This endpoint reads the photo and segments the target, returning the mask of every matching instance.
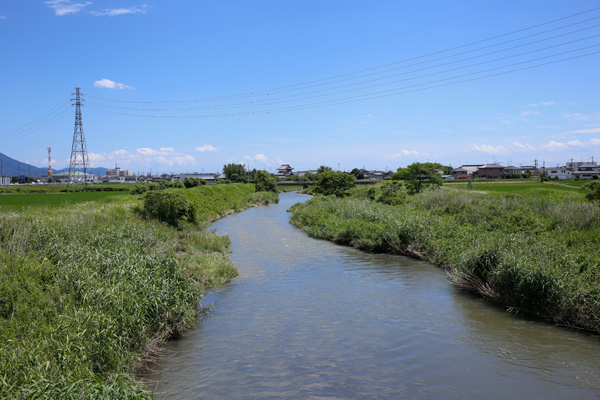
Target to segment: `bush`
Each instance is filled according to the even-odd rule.
[[[319,173],[316,180],[316,185],[313,191],[316,194],[322,194],[327,196],[332,195],[339,197],[344,197],[349,195],[351,190],[355,185],[354,183],[355,177],[346,173],[338,171],[325,170],[325,171]]]
[[[400,182],[396,181],[392,181],[383,183],[380,188],[381,192],[380,196],[376,201],[384,204],[391,205],[398,205],[403,203],[407,201],[408,193],[406,189]]]
[[[196,178],[186,177],[183,182],[183,184],[186,188],[190,188],[202,185],[206,185],[207,181],[201,178]]]
[[[278,193],[277,184],[277,179],[269,173],[265,171],[256,171],[255,178],[256,192],[273,192]]]
[[[176,192],[153,191],[146,193],[143,202],[143,211],[145,215],[152,217],[176,227],[181,227],[182,222],[195,222],[196,218],[196,210],[192,202],[180,193]]]

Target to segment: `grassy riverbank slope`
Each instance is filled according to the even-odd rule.
[[[141,216],[134,212],[143,196],[119,196],[59,207],[29,206],[19,212],[3,209],[0,213],[0,398],[90,399],[94,398],[133,399],[151,397],[134,378],[136,371],[155,356],[164,340],[175,337],[195,323],[200,295],[204,287],[221,285],[237,274],[226,254],[230,239],[199,230],[221,216],[256,204],[253,185],[234,184],[178,190],[198,208],[196,224],[187,224],[180,230]]]
[[[301,205],[294,206],[291,222],[304,230],[311,236],[353,246],[367,251],[403,254],[427,260],[448,270],[451,280],[458,285],[474,290],[515,310],[525,312],[556,323],[600,332],[600,208],[584,200],[584,194],[579,190],[553,190],[554,185],[547,185],[517,194],[502,190],[486,193],[482,185],[472,191],[445,188],[408,197],[404,203],[392,206],[372,201],[375,192],[366,188],[356,189],[353,197],[344,199],[316,197]]]

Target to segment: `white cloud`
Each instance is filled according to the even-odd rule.
[[[77,3],[73,3],[69,0],[49,0],[44,3],[54,10],[55,15],[62,16],[79,12],[80,11],[87,6],[92,4],[92,2]]]
[[[580,146],[585,146],[583,145],[585,144],[578,140],[574,140],[567,142],[568,145],[573,147]]]
[[[5,16],[1,16],[0,14],[0,20],[3,20],[7,18]]]
[[[495,147],[491,145],[473,145],[472,149],[477,151],[486,153],[491,154],[497,154],[506,152],[507,150],[505,147],[500,145]]]
[[[593,138],[588,141],[589,145],[594,146],[600,146],[600,138]]]
[[[507,125],[511,125],[512,123],[512,121],[508,120],[500,120],[500,122]]]
[[[98,11],[91,11],[90,14],[97,16],[113,16],[129,14],[135,14],[139,13],[144,14],[147,12],[147,7],[149,7],[145,4],[140,7],[117,8],[111,9],[106,9],[100,12]]]
[[[145,155],[153,155],[158,154],[158,151],[154,150],[150,148],[140,148],[136,150],[138,154]]]
[[[206,144],[195,148],[195,150],[199,151],[200,152],[207,152],[205,151],[213,152],[218,151],[218,148],[215,147],[211,145]]]
[[[94,82],[94,86],[97,87],[101,88],[118,89],[130,89],[134,90],[134,88],[130,86],[126,85],[122,83],[118,83],[114,81],[104,78],[105,79],[99,80]]]
[[[399,158],[407,156],[416,155],[420,154],[417,151],[413,150],[408,150],[404,149],[406,150],[402,150],[398,153],[390,155],[385,156],[385,158]]]
[[[158,150],[160,150],[160,152],[174,152],[175,150],[171,147],[162,147]]]
[[[528,110],[520,113],[521,117],[522,116],[539,115],[540,113],[538,111]]]
[[[540,104],[543,106],[547,106],[554,105],[555,103],[554,101],[550,100],[549,101],[543,102]]]
[[[260,153],[253,156],[248,155],[243,158],[249,162],[250,161],[257,161],[269,166],[279,165],[283,163],[283,162],[280,158],[275,159],[271,159],[269,158],[265,155],[261,153]]]
[[[586,129],[569,131],[566,133],[600,133],[600,128],[593,128],[589,129]]]
[[[527,152],[534,151],[535,147],[527,143],[513,142],[512,146],[510,148],[511,150],[521,152]]]
[[[88,155],[90,162],[94,164],[98,162],[104,161],[106,160],[106,156],[101,154],[97,154],[92,152],[89,152]]]
[[[564,116],[567,118],[578,118],[583,117],[583,115],[579,113],[574,113],[570,114],[565,114]]]

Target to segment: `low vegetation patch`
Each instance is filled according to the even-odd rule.
[[[135,378],[136,372],[155,359],[164,341],[178,336],[196,322],[200,297],[204,288],[222,285],[238,274],[226,254],[230,238],[199,230],[218,217],[254,204],[252,185],[221,185],[157,191],[139,196],[116,197],[99,202],[89,202],[52,208],[42,207],[28,208],[26,212],[0,211],[0,398],[13,399],[94,399],[98,398],[127,399],[151,398],[151,394],[143,388]],[[146,208],[145,201],[150,202],[145,219],[131,211],[135,208]],[[179,230],[171,226],[171,219],[184,220]]]
[[[391,203],[383,200],[391,190],[388,186],[375,188],[356,188],[352,197],[344,198],[317,196],[307,202],[293,207],[292,223],[306,231],[311,236],[353,246],[367,251],[403,254],[427,260],[446,269],[453,282],[520,311],[562,324],[600,332],[600,207],[585,200],[585,192],[571,190],[539,191],[491,195],[447,188],[426,191]]]

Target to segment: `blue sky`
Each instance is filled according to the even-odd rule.
[[[274,170],[283,162],[300,171],[326,165],[338,168],[394,169],[415,162],[433,161],[453,165],[499,162],[505,165],[562,164],[569,160],[600,160],[600,3],[589,0],[370,1],[304,0],[206,1],[196,0],[104,1],[60,0],[0,0],[0,152],[39,167],[47,166],[47,147],[52,147],[53,168],[68,167],[74,126],[74,110],[69,99],[77,86],[84,93],[83,124],[91,165],[153,172],[218,171],[228,162],[246,163],[252,168]]]

